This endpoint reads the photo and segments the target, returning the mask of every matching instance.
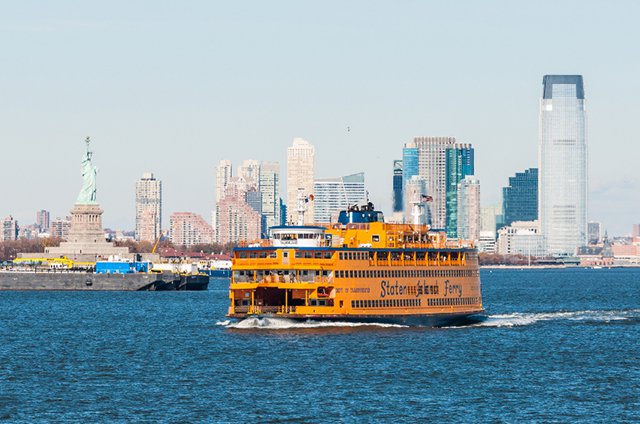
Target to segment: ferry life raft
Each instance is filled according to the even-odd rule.
[[[426,225],[393,224],[385,223],[382,212],[375,211],[372,204],[354,207],[340,213],[337,224],[278,226],[270,228],[270,239],[234,249],[229,296],[230,302],[227,317],[238,319],[249,317],[277,317],[299,320],[325,320],[388,323],[430,326],[460,325],[484,319],[477,251],[470,242],[448,241],[444,231],[431,229]]]

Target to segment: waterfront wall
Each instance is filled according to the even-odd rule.
[[[168,283],[179,277],[170,273],[156,274],[104,274],[61,272],[0,272],[0,290],[77,290],[110,291],[131,291],[143,289],[147,286],[158,281],[164,281]]]

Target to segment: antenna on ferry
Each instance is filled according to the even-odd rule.
[[[309,197],[306,197],[304,193],[304,188],[298,188],[298,196],[297,198],[298,202],[298,206],[297,210],[298,214],[298,221],[297,226],[304,226],[304,216],[307,208],[305,204],[315,199],[312,193]]]
[[[415,200],[410,203],[412,203],[412,207],[413,225],[417,226],[421,224],[422,210],[422,205],[420,201],[416,200]]]

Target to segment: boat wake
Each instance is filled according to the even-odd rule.
[[[640,309],[632,309],[628,310],[599,310],[571,311],[552,312],[530,313],[518,313],[490,315],[483,321],[466,327],[513,327],[530,325],[542,321],[556,321],[560,320],[573,321],[578,321],[590,323],[608,323],[614,321],[640,320]]]
[[[282,318],[273,318],[263,317],[265,318],[250,317],[237,322],[230,322],[229,320],[219,321],[215,324],[217,325],[232,329],[254,329],[277,330],[300,329],[337,328],[371,327],[394,328],[404,328],[408,326],[394,324],[380,323],[367,323],[331,321],[317,321],[311,320],[303,321],[299,321]]]

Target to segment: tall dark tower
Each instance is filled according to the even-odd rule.
[[[403,160],[394,160],[393,165],[393,212],[403,212]]]

